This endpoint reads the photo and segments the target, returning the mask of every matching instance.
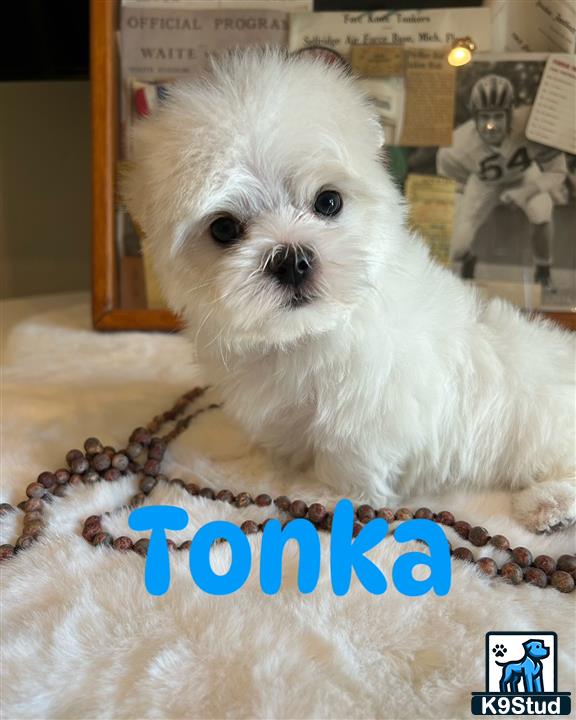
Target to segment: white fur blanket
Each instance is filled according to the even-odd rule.
[[[390,573],[394,558],[406,550],[389,537],[369,555],[386,574],[390,586],[384,596],[371,596],[356,582],[344,598],[333,595],[327,571],[328,544],[322,540],[322,575],[316,591],[303,597],[296,588],[297,553],[289,547],[285,553],[283,585],[277,596],[264,596],[258,581],[260,537],[250,537],[253,555],[252,573],[243,588],[231,596],[215,597],[201,592],[190,577],[187,552],[171,555],[172,585],[164,597],[151,597],[144,589],[144,560],[140,556],[90,547],[80,535],[82,518],[117,507],[136,491],[132,479],[79,489],[50,506],[50,528],[34,548],[2,564],[2,709],[4,718],[469,718],[471,692],[484,690],[484,635],[489,630],[557,631],[559,639],[559,689],[573,691],[576,654],[573,596],[526,586],[514,587],[480,577],[472,566],[454,562],[452,588],[447,596],[404,597],[392,587]],[[26,487],[42,470],[62,467],[65,453],[91,435],[120,448],[131,430],[171,404],[171,400],[200,381],[183,337],[142,333],[98,334],[90,329],[88,298],[74,296],[33,302],[11,301],[4,304],[4,352],[2,376],[2,502],[18,503]],[[237,490],[330,500],[324,488],[305,486],[249,445],[219,410],[207,413],[175,441],[168,454],[168,474]],[[458,517],[507,535],[512,543],[554,555],[575,551],[575,529],[549,537],[534,537],[511,520],[507,495],[495,494],[468,497],[418,498],[409,505],[452,510]],[[173,535],[186,538],[211,519],[265,518],[271,509],[237,510],[226,504],[191,498],[168,487],[155,491],[154,500],[183,506],[190,515],[189,529]],[[16,515],[1,520],[2,543],[13,541],[18,533]],[[125,514],[108,522],[113,534],[128,533]],[[227,549],[220,545],[213,560],[224,571]]]

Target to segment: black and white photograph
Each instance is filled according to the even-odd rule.
[[[408,152],[408,172],[436,174],[456,182],[454,215],[449,252],[452,267],[462,278],[476,281],[490,290],[500,291],[527,308],[565,308],[574,305],[576,298],[576,274],[574,270],[576,247],[573,230],[576,220],[575,158],[555,148],[532,142],[526,138],[525,130],[547,58],[533,54],[522,55],[484,57],[457,70],[454,130],[452,146],[437,149],[419,148]]]

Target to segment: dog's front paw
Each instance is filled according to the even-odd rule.
[[[567,480],[549,481],[541,482],[515,494],[513,500],[513,508],[520,522],[533,532],[538,533],[548,533],[568,527],[576,522],[576,484],[574,480]]]

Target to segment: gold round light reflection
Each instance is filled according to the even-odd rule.
[[[462,66],[470,62],[472,57],[472,54],[469,48],[461,46],[458,46],[451,49],[448,55],[448,62],[451,66],[458,67]]]

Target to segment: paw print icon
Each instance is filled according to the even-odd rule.
[[[495,655],[495,657],[504,657],[505,653],[507,652],[507,648],[502,644],[496,644],[492,650],[492,651]]]

